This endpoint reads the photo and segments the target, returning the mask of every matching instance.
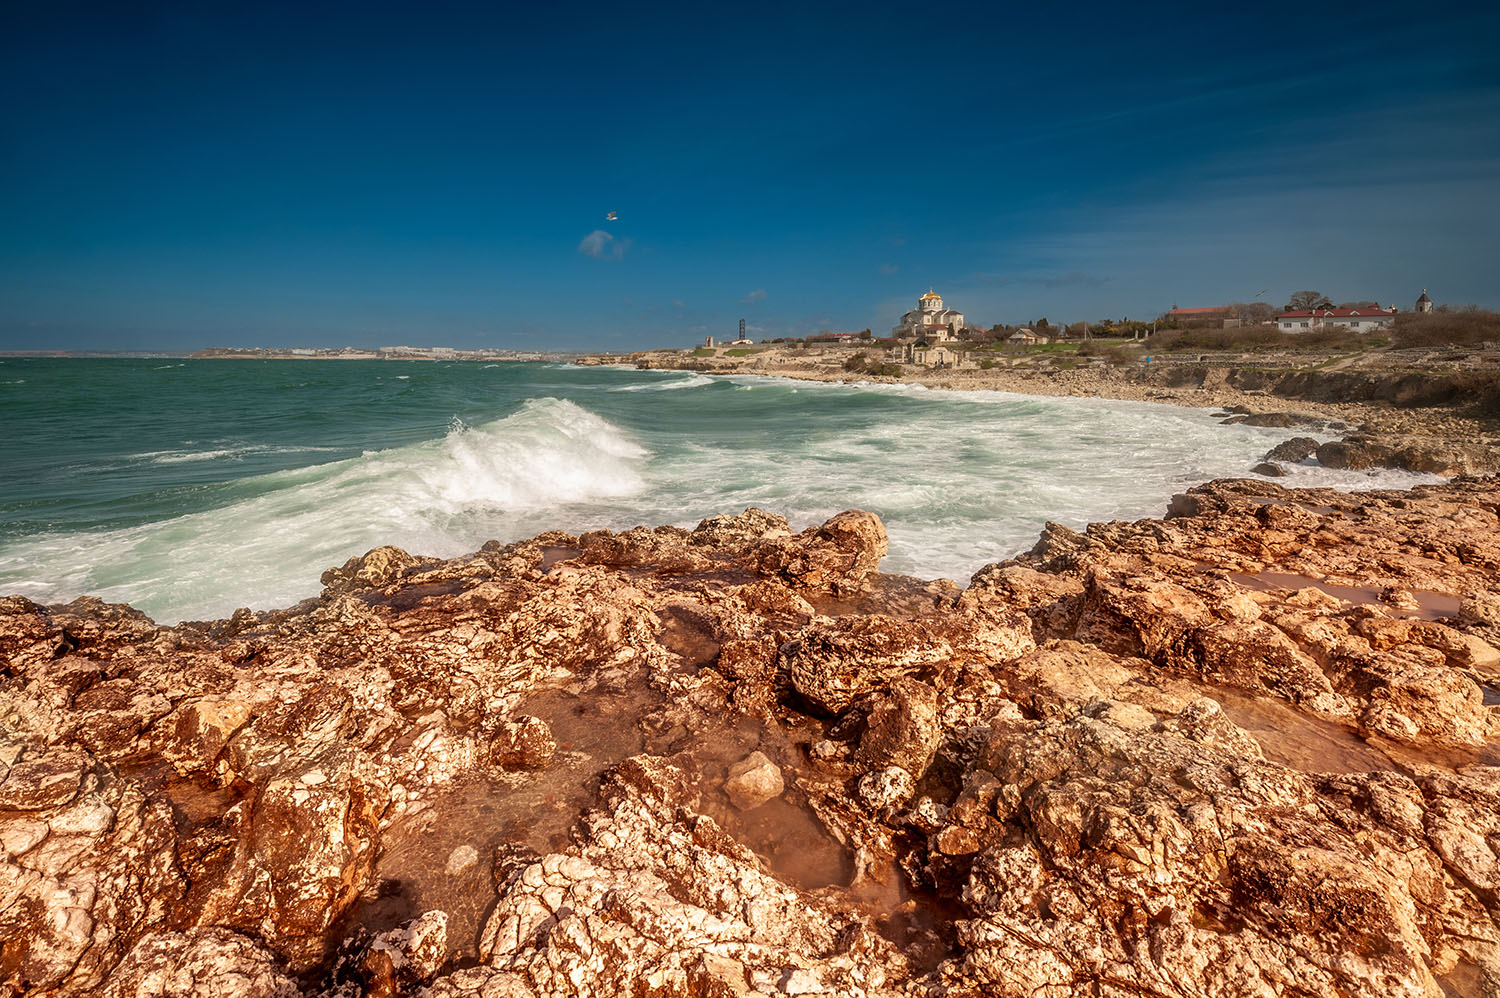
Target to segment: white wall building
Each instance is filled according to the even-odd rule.
[[[1377,308],[1359,309],[1317,309],[1288,311],[1275,316],[1279,330],[1291,332],[1309,332],[1319,329],[1334,328],[1357,332],[1367,332],[1392,325],[1396,314],[1395,308],[1386,310]]]

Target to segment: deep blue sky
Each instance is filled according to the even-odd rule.
[[[1148,317],[1171,307],[1263,298],[1279,305],[1298,288],[1409,307],[1425,284],[1439,302],[1500,305],[1500,15],[1477,4],[1180,6],[1141,4],[696,5],[308,3],[7,4],[0,31],[0,347],[188,348],[256,344],[625,347],[682,344],[731,332],[742,314],[762,336],[892,326],[930,284],[977,323]]]

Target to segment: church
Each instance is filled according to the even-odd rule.
[[[893,328],[893,335],[897,338],[924,338],[930,343],[940,343],[953,339],[964,326],[964,317],[962,313],[945,307],[941,297],[930,288],[928,292],[920,298],[916,309],[908,312],[903,316],[900,324]]]

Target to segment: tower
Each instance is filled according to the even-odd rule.
[[[746,327],[746,320],[742,317],[739,321],[738,334],[738,338],[741,340],[745,339]]]
[[[1427,293],[1427,289],[1424,286],[1421,296],[1416,300],[1415,309],[1418,313],[1431,313],[1433,310],[1433,302]]]
[[[925,313],[935,313],[943,311],[943,303],[942,298],[929,287],[929,291],[920,298],[919,303],[919,310]]]

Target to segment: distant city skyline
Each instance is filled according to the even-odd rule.
[[[1421,8],[1266,5],[1227,11],[1161,5],[814,7],[758,4],[752,12],[694,6],[513,8],[463,4],[37,5],[9,13],[0,41],[0,83],[14,96],[0,128],[0,349],[188,350],[229,345],[411,346],[528,350],[629,350],[733,336],[742,315],[755,339],[867,328],[884,335],[930,285],[975,324],[1150,318],[1172,307],[1261,300],[1279,307],[1297,289],[1409,308],[1425,286],[1439,303],[1500,306],[1500,64],[1492,53],[1500,12],[1438,2]]]

